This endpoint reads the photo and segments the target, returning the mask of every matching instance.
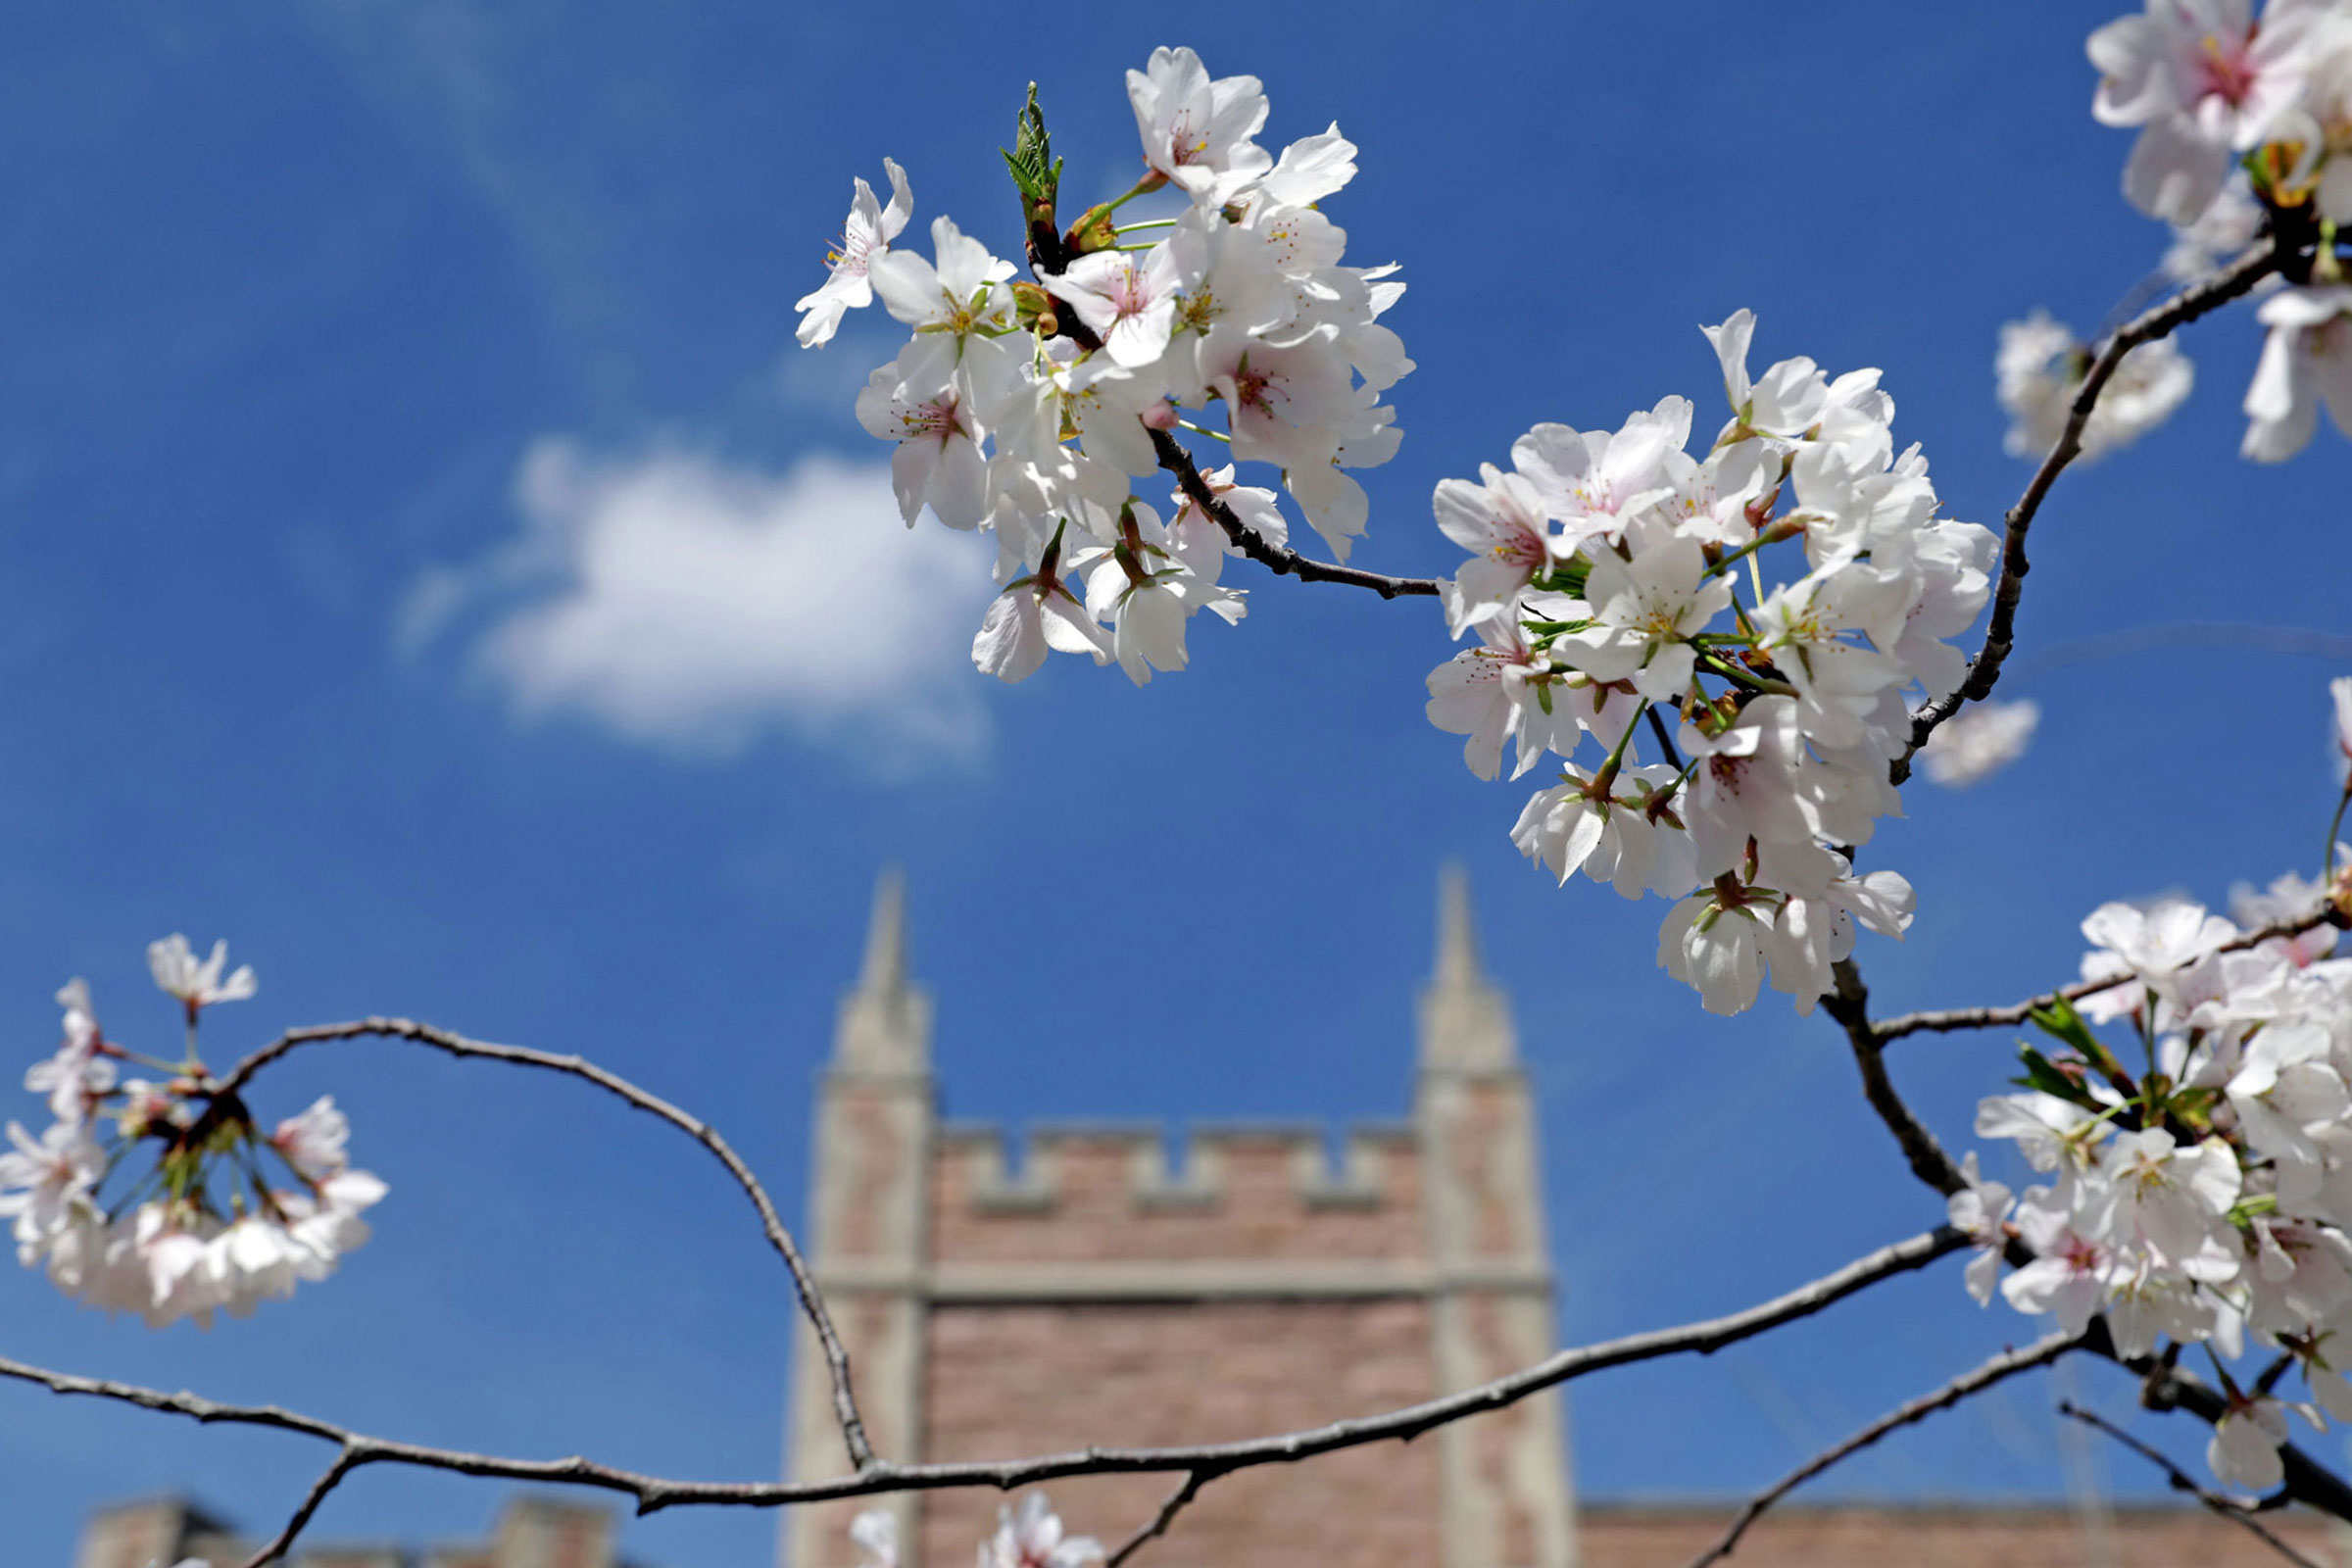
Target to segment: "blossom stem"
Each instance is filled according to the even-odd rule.
[[[1797,696],[1796,689],[1788,683],[1761,677],[1709,652],[1705,654],[1706,662],[1716,673],[1763,694],[1785,696]]]
[[[1218,431],[1192,421],[1179,418],[1176,422],[1181,428],[1230,444],[1232,438],[1229,433]]]
[[[1705,568],[1703,576],[1714,576],[1730,570],[1742,559],[1752,558],[1757,551],[1766,546],[1793,536],[1802,529],[1788,528],[1782,524],[1774,524],[1759,531],[1754,540],[1724,556]],[[1761,593],[1759,576],[1759,598]]]
[[[1650,711],[1651,705],[1648,699],[1642,699],[1640,709],[1627,722],[1620,737],[1600,770],[1595,774],[1590,787],[1595,797],[1605,799],[1613,787],[1633,739],[1634,733],[1643,715]]]

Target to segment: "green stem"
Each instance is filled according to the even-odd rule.
[[[1176,219],[1141,220],[1134,223],[1114,226],[1113,233],[1124,234],[1146,229],[1175,226],[1180,220]]]
[[[1651,704],[1644,697],[1630,716],[1618,741],[1601,768],[1593,777],[1593,791],[1598,796],[1606,798],[1612,788],[1630,747],[1635,731]]]
[[[1788,683],[1763,678],[1709,652],[1705,654],[1705,662],[1713,672],[1762,693],[1770,695],[1798,696],[1796,689]]]
[[[1205,427],[1192,421],[1179,419],[1177,423],[1181,428],[1230,444],[1231,438],[1230,434]]]

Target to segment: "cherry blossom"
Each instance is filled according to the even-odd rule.
[[[796,309],[804,315],[795,336],[802,347],[819,347],[831,340],[848,309],[865,307],[873,297],[868,275],[870,263],[884,254],[911,217],[912,200],[906,173],[895,161],[884,159],[893,198],[885,209],[862,176],[854,179],[855,195],[839,245],[827,256],[831,270],[824,283],[797,302]]]
[[[217,941],[208,958],[198,962],[185,936],[175,933],[149,946],[147,955],[150,970],[158,988],[181,1001],[192,1016],[202,1007],[222,1002],[251,999],[257,992],[258,982],[250,965],[241,966],[223,978],[226,956],[226,941]]]
[[[2087,44],[2090,61],[2102,74],[2091,112],[2104,124],[2141,127],[2123,181],[2130,201],[2151,216],[2181,223],[2196,220],[2222,190],[2232,155],[2250,149],[2302,89],[2312,33],[2332,0],[2273,0],[2258,23],[2250,0],[2147,0],[2144,14],[2121,19],[2094,31]]]
[[[858,1512],[848,1529],[853,1543],[867,1555],[860,1568],[899,1568],[898,1516],[888,1508],[871,1508]]]
[[[1051,1508],[1044,1494],[1032,1493],[1023,1498],[1017,1510],[1001,1506],[999,1529],[982,1546],[979,1558],[981,1568],[1083,1568],[1084,1564],[1102,1561],[1105,1553],[1094,1538],[1065,1536],[1063,1523]]]
[[[1268,103],[1256,76],[1235,76],[1211,79],[1199,55],[1189,48],[1156,48],[1144,71],[1129,71],[1126,85],[1149,168],[1187,191],[1203,208],[1221,207],[1275,167],[1273,158],[1250,141],[1268,117]]]
[[[193,1057],[193,1028],[202,1006],[254,994],[251,968],[224,976],[225,943],[200,963],[181,935],[152,944],[149,963],[159,987],[180,1002],[191,1039],[187,1068],[164,1083],[134,1078],[117,1087],[113,1057],[130,1054],[100,1036],[86,983],[75,979],[57,994],[66,1015],[67,1044],[27,1073],[27,1088],[48,1095],[55,1121],[36,1138],[13,1120],[6,1129],[13,1151],[0,1154],[0,1215],[11,1216],[21,1263],[43,1269],[66,1295],[111,1312],[133,1312],[156,1328],[186,1318],[208,1326],[219,1311],[243,1317],[266,1299],[289,1297],[299,1283],[322,1281],[369,1233],[361,1215],[387,1195],[381,1180],[348,1164],[349,1122],[326,1097],[263,1138],[245,1106],[245,1094],[220,1091]],[[265,1158],[276,1160],[281,1177],[266,1172]]]
[[[2090,349],[2045,313],[2036,311],[2028,318],[2002,326],[1996,363],[1997,400],[2012,421],[2003,441],[2008,454],[2038,462],[2057,444],[2090,365]],[[2185,401],[2193,388],[2194,368],[2170,338],[2137,346],[2123,356],[2081,431],[2082,462],[2091,462],[2132,443],[2163,422]]]
[[[2250,422],[2241,450],[2243,455],[2257,462],[2280,463],[2302,451],[2315,432],[2320,405],[2325,404],[2339,432],[2352,436],[2352,285],[2338,284],[2323,287],[2283,287],[2259,308],[2258,318],[2270,330],[2243,404]]]
[[[1933,782],[1948,788],[1964,788],[1977,784],[2023,757],[2040,720],[2039,705],[2028,699],[2008,702],[1990,701],[1970,705],[1938,726],[1920,755],[1920,765]]]
[[[1115,364],[1132,368],[1152,365],[1166,350],[1175,321],[1180,287],[1184,284],[1175,251],[1162,244],[1139,256],[1113,251],[1099,252],[1079,258],[1066,271],[1044,279],[1047,289],[1069,304],[1082,322],[1103,342],[1104,351]]]

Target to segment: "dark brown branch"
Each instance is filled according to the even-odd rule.
[[[1147,1543],[1164,1534],[1178,1513],[1196,1497],[1209,1478],[1204,1472],[1194,1471],[1165,1498],[1152,1519],[1143,1526],[1105,1559],[1104,1568],[1120,1568]]]
[[[1960,687],[1925,705],[1913,718],[1912,734],[1903,754],[1890,763],[1890,779],[1899,786],[1909,775],[1911,758],[1940,724],[1966,703],[1988,697],[2014,645],[2014,621],[2025,578],[2031,568],[2026,546],[2032,523],[2056,478],[2082,452],[2082,436],[2101,393],[2125,357],[2134,348],[2153,341],[2245,294],[2286,263],[2289,248],[2268,238],[2228,267],[2133,318],[2109,338],[2092,359],[2060,436],[2034,472],[2019,502],[2007,513],[1996,585],[1984,638]]]
[[[2013,1025],[2025,1021],[2032,1013],[2063,1000],[2072,1002],[2125,982],[2112,978],[2078,982],[2016,1004],[1998,1006],[1931,1010],[1908,1013],[1871,1025],[1872,1036],[1880,1045],[1916,1032],[1948,1032]],[[2326,904],[2312,910],[2276,920],[2241,935],[2216,950],[2223,953],[2241,951],[2277,938],[2296,936],[2322,925],[2352,926],[2343,912]]]
[[[1788,1493],[1900,1428],[1918,1422],[2018,1373],[2048,1364],[2082,1344],[2076,1336],[2054,1335],[2024,1348],[2004,1351],[1928,1395],[1914,1398],[1805,1462],[1748,1500],[1715,1544],[1690,1561],[1687,1568],[1703,1568],[1732,1553],[1752,1523]]]
[[[549,1070],[583,1080],[672,1125],[708,1149],[752,1201],[768,1242],[787,1267],[804,1311],[814,1329],[829,1371],[834,1412],[853,1465],[862,1471],[876,1460],[854,1396],[847,1355],[808,1265],[768,1196],[745,1163],[715,1130],[698,1118],[582,1057],[479,1041],[406,1018],[370,1017],[353,1021],[292,1030],[244,1058],[211,1089],[217,1094],[233,1094],[266,1066],[304,1045],[368,1038],[389,1038],[423,1045],[455,1056],[487,1059]]]
[[[43,1386],[57,1394],[114,1399],[197,1420],[289,1430],[347,1449],[346,1472],[370,1463],[396,1463],[484,1477],[586,1486],[630,1495],[641,1514],[680,1505],[774,1506],[901,1492],[987,1487],[1006,1491],[1076,1475],[1189,1472],[1206,1481],[1234,1471],[1298,1460],[1380,1442],[1409,1439],[1453,1421],[1514,1403],[1542,1391],[1607,1368],[1686,1353],[1706,1354],[1820,1311],[1882,1281],[1917,1270],[1971,1244],[1965,1234],[1947,1226],[1882,1249],[1769,1301],[1722,1317],[1564,1350],[1526,1368],[1468,1390],[1385,1413],[1252,1440],[1158,1448],[1100,1447],[1011,1460],[902,1465],[876,1459],[852,1475],[799,1482],[719,1483],[673,1480],[623,1470],[576,1456],[553,1460],[522,1460],[380,1440],[276,1406],[246,1406],[51,1371],[0,1357],[0,1375]]]
[[[347,1446],[338,1454],[332,1464],[316,1480],[303,1500],[278,1534],[247,1559],[242,1568],[260,1568],[284,1556],[314,1516],[325,1497],[359,1462],[354,1449]]]
[[[1896,1140],[1916,1177],[1947,1197],[1966,1186],[1958,1168],[1934,1136],[1911,1111],[1892,1085],[1883,1058],[1884,1034],[1868,1017],[1868,993],[1854,962],[1849,957],[1834,964],[1835,991],[1819,1000],[1823,1009],[1843,1028],[1862,1078],[1866,1099]]]
[[[1387,599],[1407,596],[1442,596],[1446,585],[1441,579],[1397,577],[1318,562],[1271,542],[1252,529],[1216,494],[1200,472],[1189,451],[1170,432],[1154,429],[1150,431],[1160,467],[1176,478],[1185,495],[1214,520],[1237,549],[1278,575],[1294,575],[1302,582],[1335,582],[1368,589]]]
[[[2210,1510],[2255,1535],[2275,1551],[2300,1568],[2320,1567],[2264,1526],[2247,1507],[2199,1484],[2166,1456],[2094,1413],[2062,1400],[2058,1406],[2059,1413],[2103,1433],[2160,1468],[2165,1473],[2172,1489],[2189,1494]]]
[[[1221,528],[1233,546],[1276,574],[1296,576],[1300,582],[1333,582],[1370,589],[1384,598],[1442,595],[1446,585],[1439,579],[1396,577],[1317,562],[1264,538],[1241,519],[1202,478],[1189,451],[1169,431],[1150,429],[1158,466],[1177,480],[1185,495]],[[1027,255],[1032,275],[1040,280],[1062,271],[1077,258],[1068,239],[1057,230],[1053,212],[1031,216],[1026,231]],[[1063,335],[1088,352],[1101,350],[1102,341],[1065,306],[1055,306],[1050,335]]]

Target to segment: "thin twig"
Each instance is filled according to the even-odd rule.
[[[1817,1312],[1884,1280],[1917,1270],[1971,1244],[1964,1233],[1946,1226],[1884,1248],[1776,1298],[1722,1317],[1564,1350],[1511,1374],[1452,1395],[1380,1414],[1250,1440],[1168,1447],[1098,1447],[1010,1460],[909,1464],[876,1460],[855,1474],[797,1482],[723,1483],[674,1480],[623,1470],[576,1456],[553,1460],[523,1460],[381,1440],[277,1406],[248,1406],[56,1372],[0,1357],[0,1376],[41,1385],[60,1395],[104,1397],[210,1423],[259,1426],[308,1435],[349,1449],[346,1471],[370,1463],[395,1463],[487,1477],[586,1486],[630,1495],[641,1515],[679,1505],[774,1506],[901,1492],[988,1487],[1005,1491],[1076,1475],[1193,1472],[1206,1480],[1248,1468],[1298,1460],[1379,1442],[1408,1439],[1464,1417],[1510,1405],[1539,1392],[1604,1369],[1685,1353],[1706,1354]]]
[[[1960,687],[1925,705],[1913,717],[1912,734],[1903,754],[1890,763],[1890,779],[1898,785],[1908,777],[1911,756],[1965,703],[1989,696],[2014,644],[2014,619],[2030,564],[2026,544],[2032,523],[2056,478],[2081,454],[2082,433],[2109,379],[2131,350],[2155,340],[2245,294],[2285,263],[2289,251],[2276,239],[2266,239],[2228,267],[2132,320],[2108,339],[2091,361],[2059,437],[2031,479],[2019,502],[2006,514],[1997,583],[1984,638]]]
[[[1248,525],[1212,488],[1199,470],[1189,451],[1168,431],[1150,430],[1159,467],[1176,478],[1186,497],[1214,520],[1237,549],[1278,575],[1296,575],[1300,582],[1335,582],[1369,589],[1387,600],[1402,596],[1441,596],[1446,585],[1441,579],[1393,576],[1318,562],[1268,540]]]
[[[2303,1568],[2319,1568],[2318,1564],[2299,1552],[2266,1527],[2243,1504],[2202,1486],[2166,1456],[2094,1413],[2063,1400],[2057,1406],[2059,1413],[2103,1433],[2165,1471],[2172,1489],[2190,1494],[2210,1510],[2252,1533],[2281,1556]]]
[[[1798,1486],[1874,1444],[1890,1433],[1958,1402],[2016,1374],[2050,1363],[2064,1353],[2081,1348],[2081,1338],[2062,1334],[2048,1337],[2026,1348],[2005,1350],[1930,1394],[1908,1401],[1802,1464],[1748,1500],[1718,1541],[1690,1563],[1687,1568],[1701,1568],[1731,1554],[1743,1535],[1766,1510]]]
[[[242,1568],[259,1568],[285,1555],[326,1496],[359,1462],[354,1448],[347,1445],[323,1473],[317,1479],[301,1503],[278,1534],[247,1559]]]
[[[1866,1100],[1896,1139],[1915,1176],[1948,1198],[1966,1185],[1958,1167],[1930,1131],[1916,1118],[1891,1083],[1883,1059],[1884,1033],[1868,1016],[1868,992],[1857,966],[1850,957],[1834,964],[1835,991],[1819,1000],[1823,1010],[1843,1027],[1863,1082]]]
[[[1210,1477],[1206,1472],[1193,1470],[1163,1501],[1152,1519],[1143,1526],[1105,1559],[1103,1568],[1120,1568],[1147,1543],[1164,1534],[1178,1513],[1196,1497]]]
[[[1916,1011],[1872,1024],[1872,1035],[1880,1045],[1916,1032],[1950,1032],[2012,1025],[2026,1020],[2032,1013],[2063,1000],[2071,1002],[2128,982],[2128,976],[2120,980],[2114,977],[2080,981],[2015,1004],[1997,1006]],[[2238,936],[2215,951],[2222,953],[2239,952],[2278,938],[2295,936],[2328,923],[2342,929],[2352,924],[2343,912],[2326,904],[2317,908],[2275,920]]]
[[[760,1184],[724,1139],[707,1123],[583,1057],[479,1041],[406,1018],[374,1016],[353,1021],[292,1030],[239,1061],[212,1090],[219,1095],[234,1093],[266,1066],[304,1045],[368,1038],[390,1038],[423,1045],[455,1056],[488,1059],[544,1069],[579,1078],[674,1126],[704,1146],[720,1162],[755,1206],[767,1241],[785,1263],[804,1310],[814,1329],[830,1374],[834,1413],[853,1466],[861,1471],[876,1462],[853,1391],[848,1357],[806,1260]]]

